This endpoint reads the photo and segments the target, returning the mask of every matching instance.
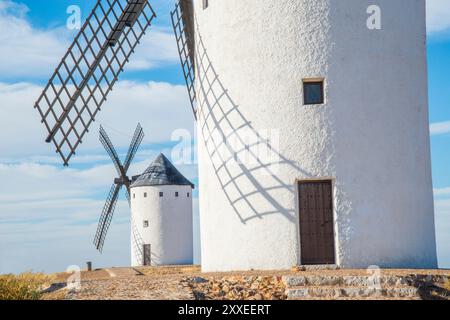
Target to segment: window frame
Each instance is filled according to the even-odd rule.
[[[326,101],[325,94],[325,79],[323,78],[306,78],[302,80],[303,100],[303,105],[307,106],[308,105],[321,105],[325,104],[325,99]],[[315,85],[320,84],[321,86],[321,100],[318,102],[310,103],[312,102],[307,102],[306,87],[307,85],[311,85],[311,84]]]

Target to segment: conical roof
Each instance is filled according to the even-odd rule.
[[[147,186],[168,185],[189,185],[193,188],[196,186],[192,183],[180,173],[172,163],[168,159],[165,155],[161,153],[149,167],[145,171],[142,175],[138,177],[134,183],[132,183],[131,188]]]

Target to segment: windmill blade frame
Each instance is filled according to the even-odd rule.
[[[191,1],[178,0],[173,11],[171,13],[171,19],[177,45],[178,52],[185,82],[187,89],[192,110],[195,120],[197,120],[197,100],[195,88],[195,69],[194,56],[195,52],[194,29],[194,25],[190,14],[193,10]]]
[[[131,199],[130,192],[128,188],[125,188],[125,192],[126,190],[125,194],[127,201],[130,207],[131,207]]]
[[[100,141],[104,147],[111,159],[114,164],[114,165],[119,176],[122,177],[126,174],[126,170],[124,170],[123,166],[115,149],[105,130],[104,130],[102,126],[100,126],[99,137]]]
[[[41,119],[48,133],[46,141],[53,144],[66,167],[77,149],[102,106],[132,54],[156,16],[149,0],[98,0],[95,6],[56,69],[34,107],[39,112]]]
[[[113,217],[117,202],[120,190],[122,186],[118,184],[113,184],[111,188],[103,209],[102,213],[100,217],[96,233],[94,239],[94,244],[99,251],[103,253],[103,248],[106,237],[107,231],[108,231]]]
[[[127,172],[131,163],[133,160],[139,147],[141,144],[145,135],[144,134],[142,126],[141,126],[139,122],[136,129],[129,147],[128,152],[123,165],[125,173],[126,172]]]

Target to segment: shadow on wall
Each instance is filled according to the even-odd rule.
[[[133,220],[131,221],[132,227],[132,244],[134,255],[137,259],[137,261],[141,267],[144,265],[144,242],[141,234],[138,230]],[[161,257],[153,252],[153,249],[151,252],[151,264],[152,266],[159,265],[161,260]]]
[[[296,213],[294,204],[286,206],[286,202],[282,203],[278,200],[281,196],[286,199],[285,192],[295,195],[296,186],[285,183],[279,173],[281,166],[288,166],[295,170],[296,174],[300,172],[305,176],[312,176],[277,151],[272,141],[278,142],[279,134],[272,134],[265,130],[257,131],[241,112],[230,96],[215,70],[209,57],[201,36],[198,32],[198,25],[196,20],[197,39],[195,60],[196,70],[196,79],[198,88],[197,99],[198,120],[200,125],[199,130],[203,137],[205,145],[219,182],[225,195],[242,224],[254,219],[261,219],[266,215],[280,214],[290,221],[295,222]],[[262,134],[262,131],[266,131],[267,135]]]
[[[133,219],[131,219],[132,231],[132,244],[134,255],[137,259],[137,261],[141,264],[139,265],[143,265],[143,250],[144,242],[142,236],[138,230],[135,223]]]

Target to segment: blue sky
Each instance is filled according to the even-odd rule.
[[[131,169],[131,174],[140,174],[156,155],[162,151],[171,156],[173,146],[177,144],[179,137],[173,133],[180,129],[194,136],[192,117],[170,26],[169,10],[173,7],[174,0],[151,0],[158,15],[151,32],[133,58],[145,62],[143,68],[134,68],[123,74],[118,85],[109,98],[106,112],[101,113],[97,123],[68,170],[63,168],[51,147],[43,143],[44,132],[32,107],[40,91],[76,32],[65,27],[68,16],[66,9],[71,5],[79,5],[84,19],[97,0],[22,0],[12,1],[0,0],[0,156],[0,179],[9,183],[0,186],[0,273],[19,272],[28,270],[52,272],[64,270],[71,265],[83,265],[87,261],[94,261],[95,266],[116,266],[129,264],[129,208],[123,196],[119,203],[103,255],[99,255],[93,248],[92,239],[104,200],[115,174],[114,169],[98,142],[96,133],[99,124],[103,125],[121,154],[125,153],[137,122],[141,122],[146,133],[146,138]],[[450,107],[450,2],[446,0],[428,0],[428,48],[430,96],[430,117],[439,261],[441,267],[450,267]],[[196,165],[179,164],[179,168],[190,179],[197,183]],[[197,212],[197,193],[193,203]]]

